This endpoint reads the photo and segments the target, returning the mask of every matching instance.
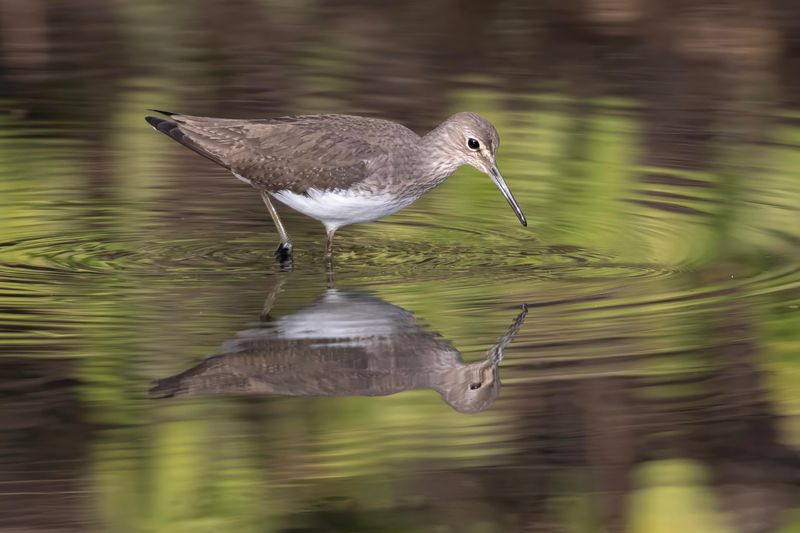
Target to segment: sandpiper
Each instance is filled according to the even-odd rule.
[[[297,116],[252,120],[227,119],[192,116],[154,110],[168,118],[146,117],[147,122],[159,131],[232,172],[234,176],[258,190],[275,224],[281,241],[275,255],[282,263],[292,260],[292,243],[271,200],[276,200],[323,223],[327,231],[326,262],[331,265],[333,237],[338,228],[352,224],[373,221],[398,211],[441,183],[462,165],[467,164],[487,174],[499,188],[523,226],[527,225],[525,217],[497,168],[495,157],[499,144],[499,134],[490,123],[475,113],[459,112],[422,137],[400,124],[380,119],[334,114]]]

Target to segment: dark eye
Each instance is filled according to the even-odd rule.
[[[469,138],[467,143],[470,150],[476,150],[480,149],[480,144],[478,140],[474,138]]]
[[[474,390],[479,389],[482,385],[483,384],[479,382],[477,383],[473,383],[469,385],[470,390]]]

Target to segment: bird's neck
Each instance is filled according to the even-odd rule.
[[[453,155],[454,151],[449,133],[449,126],[446,121],[420,139],[420,155],[425,167],[425,173],[433,187],[439,185],[464,163]]]

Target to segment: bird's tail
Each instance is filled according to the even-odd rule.
[[[182,374],[177,375],[162,379],[153,381],[152,385],[148,392],[152,398],[156,399],[169,398],[182,394],[186,391],[183,385]]]
[[[161,110],[149,109],[149,110],[166,116],[168,118],[161,118],[149,115],[144,118],[153,128],[199,154],[224,167],[230,170],[229,166],[213,153],[199,144],[196,136],[193,138],[191,131],[185,131],[187,120],[196,118]]]

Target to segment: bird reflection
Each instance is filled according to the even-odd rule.
[[[240,332],[222,345],[220,353],[179,374],[155,382],[150,393],[157,397],[215,394],[268,394],[298,396],[385,396],[412,389],[430,388],[438,392],[446,403],[456,410],[465,413],[479,412],[489,407],[497,397],[501,386],[498,369],[504,350],[521,326],[527,313],[525,306],[507,331],[488,351],[485,360],[467,364],[453,346],[435,334],[424,330],[410,312],[367,293],[329,289],[316,302],[297,312]]]

